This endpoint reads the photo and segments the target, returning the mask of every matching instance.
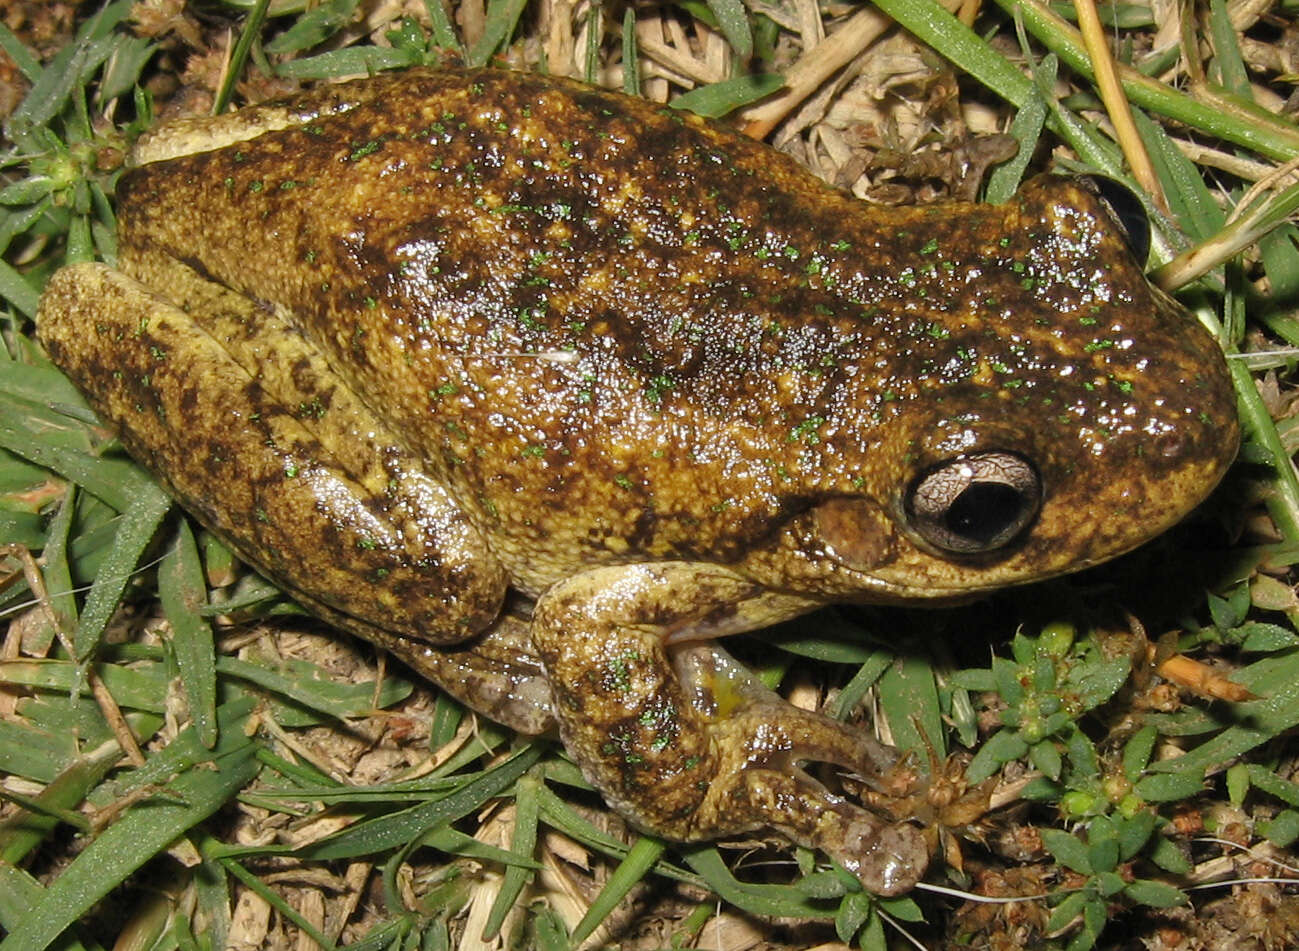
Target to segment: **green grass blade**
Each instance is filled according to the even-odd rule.
[[[539,817],[539,790],[541,780],[532,775],[524,775],[516,786],[514,827],[510,851],[520,859],[530,859],[535,851]],[[512,864],[505,868],[501,887],[491,907],[482,937],[484,941],[490,941],[496,937],[506,916],[514,906],[533,873],[526,865]]]
[[[610,876],[573,932],[571,941],[575,945],[581,944],[613,912],[616,907],[645,876],[658,861],[666,847],[664,841],[642,835],[632,846],[625,858]]]
[[[1058,58],[1048,54],[1035,69],[1038,78],[1037,87],[1019,109],[1008,130],[1020,147],[1013,158],[996,166],[990,174],[985,192],[986,201],[995,204],[1000,204],[1010,199],[1019,187],[1045,125],[1049,110],[1046,97],[1040,92],[1040,87],[1053,88],[1058,74]]]
[[[306,708],[338,720],[363,716],[373,712],[376,701],[373,683],[340,683],[328,679],[320,668],[307,662],[289,662],[274,669],[237,658],[223,656],[216,658],[216,671],[224,677],[238,678],[273,692]],[[410,683],[390,675],[384,679],[376,702],[382,707],[389,706],[407,697],[412,689]],[[310,725],[320,722],[319,718],[281,716],[281,725]]]
[[[14,922],[20,921],[28,909],[40,903],[45,893],[44,889],[36,879],[27,872],[5,863],[0,863],[0,926],[8,930]],[[88,947],[71,935],[65,935],[48,946],[53,951],[99,951],[99,946],[93,943]]]
[[[25,277],[5,261],[0,261],[0,297],[27,318],[34,318],[36,314],[39,294]]]
[[[491,0],[488,4],[483,35],[467,54],[467,65],[471,67],[483,66],[500,47],[507,42],[517,27],[520,18],[527,4],[527,0]]]
[[[170,499],[157,487],[151,484],[124,513],[109,554],[105,559],[87,597],[79,626],[74,636],[74,648],[78,658],[86,658],[93,653],[143,553],[171,505]]]
[[[698,88],[672,99],[669,104],[672,108],[685,110],[706,117],[717,118],[757,101],[779,90],[785,83],[780,76],[772,74],[743,76]]]
[[[880,679],[878,687],[882,710],[887,717],[894,743],[899,749],[916,753],[920,765],[929,763],[928,753],[931,748],[940,761],[946,754],[945,733],[933,669],[928,659],[920,656],[905,656],[893,664]]]
[[[66,768],[35,797],[37,804],[50,810],[35,811],[24,809],[8,817],[0,825],[0,859],[9,863],[16,863],[22,860],[50,834],[58,824],[51,812],[76,808],[88,794],[121,759],[123,754],[116,743],[106,743],[96,750],[79,758]]]
[[[1273,114],[1241,102],[1234,103],[1237,109],[1226,108],[1227,102],[1201,102],[1155,80],[1130,70],[1121,70],[1120,76],[1124,90],[1134,104],[1173,119],[1209,135],[1221,138],[1279,161],[1286,161],[1299,155],[1299,127]],[[1092,78],[1090,62],[1077,30],[1051,13],[1047,7],[1035,0],[996,0],[1009,15],[1020,17],[1029,31],[1074,71]],[[923,3],[948,14],[930,0],[884,0],[880,5]]]
[[[485,772],[453,794],[411,809],[360,823],[295,853],[301,858],[313,860],[330,860],[368,855],[406,844],[440,825],[454,821],[479,808],[490,799],[510,788],[541,757],[541,749],[533,743],[500,765]]]
[[[200,613],[207,601],[207,591],[196,545],[188,524],[181,520],[174,545],[164,557],[158,572],[159,594],[164,611],[172,629],[172,643],[191,717],[200,742],[211,749],[217,741],[215,650],[212,630]]]
[[[35,82],[43,71],[39,60],[6,24],[0,23],[0,49],[10,57],[28,82]]]
[[[747,62],[753,54],[753,37],[748,18],[747,8],[740,0],[707,0],[707,5],[717,19],[719,25],[740,64]]]
[[[1012,64],[934,0],[876,0],[875,5],[918,38],[935,49],[961,69],[1018,107],[1026,105],[1032,97],[1033,83]]]
[[[734,878],[716,848],[711,845],[697,845],[682,850],[686,861],[723,900],[754,914],[776,917],[824,917],[827,909],[788,887],[743,883]]]
[[[440,0],[424,0],[424,5],[432,25],[433,39],[436,46],[450,51],[463,58],[464,52],[458,36],[455,31]]]
[[[258,767],[253,743],[237,731],[222,736],[227,742],[214,751],[210,768],[192,768],[169,783],[167,799],[157,798],[131,809],[90,844],[48,887],[39,903],[24,915],[0,945],[0,951],[41,951],[84,913],[150,859],[219,808],[256,775]]]

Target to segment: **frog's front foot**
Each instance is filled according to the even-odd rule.
[[[797,767],[800,761],[826,761],[856,772],[877,786],[897,763],[896,751],[845,725],[787,704],[711,643],[690,643],[688,639],[751,629],[800,609],[794,601],[763,592],[723,569],[673,563],[601,568],[560,584],[539,599],[533,621],[533,639],[550,681],[561,731],[569,752],[616,809],[642,828],[670,839],[687,841],[735,836],[770,827],[794,842],[823,850],[855,875],[875,894],[895,895],[913,888],[927,868],[928,853],[921,830],[907,823],[891,823],[832,793]]]

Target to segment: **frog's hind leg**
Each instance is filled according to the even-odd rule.
[[[359,630],[345,618],[334,619],[340,626],[384,647],[420,674],[472,709],[522,734],[536,736],[552,732],[556,725],[550,688],[544,670],[532,649],[529,623],[527,619],[507,609],[486,632],[463,644],[441,647],[394,636],[380,630]]]
[[[921,831],[910,824],[890,823],[830,792],[796,766],[802,760],[828,761],[856,771],[869,781],[895,765],[897,753],[866,735],[830,719],[792,707],[766,689],[722,651],[708,643],[669,648],[669,642],[697,631],[728,633],[751,629],[807,608],[806,602],[764,592],[725,569],[673,563],[600,568],[555,586],[538,601],[533,621],[533,639],[550,680],[560,731],[569,750],[589,778],[619,811],[647,830],[678,840],[710,839],[772,828],[796,842],[822,849],[853,872],[873,893],[896,894],[912,888],[926,869],[928,854]]]
[[[506,574],[477,530],[433,472],[375,417],[276,308],[245,299],[202,278],[178,261],[151,261],[151,286],[169,289],[166,301],[132,278],[95,263],[61,269],[50,281],[40,304],[37,331],[54,360],[91,398],[97,413],[117,429],[131,453],[162,478],[182,504],[254,565],[333,622],[364,632],[375,627],[396,638],[448,643],[463,641],[488,627],[498,616],[507,586]]]

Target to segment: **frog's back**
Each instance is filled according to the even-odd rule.
[[[785,519],[827,497],[864,494],[894,507],[930,434],[952,437],[987,424],[1003,446],[1025,454],[1053,476],[1068,471],[1105,426],[1163,427],[1157,406],[1175,395],[1172,423],[1222,402],[1220,380],[1198,379],[1214,344],[1158,302],[1135,267],[1109,270],[1104,262],[1123,253],[1117,236],[1098,227],[1098,207],[1071,185],[1011,205],[873,209],[836,192],[769,149],[672,110],[567,82],[501,71],[413,72],[320,92],[293,122],[240,148],[184,158],[189,209],[170,207],[164,177],[148,165],[126,182],[124,244],[147,232],[152,243],[186,249],[195,217],[219,223],[188,256],[203,273],[294,312],[340,373],[472,511],[525,587],[536,591],[578,563],[625,558],[737,559],[768,538]],[[1120,466],[1140,455],[1137,436],[1107,440],[1109,459]]]

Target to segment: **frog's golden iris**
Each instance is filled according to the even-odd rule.
[[[1234,401],[1219,349],[1187,314],[1148,285],[1107,212],[1090,191],[1066,180],[1035,179],[1009,204],[875,209],[827,187],[780,154],[690,115],[570,82],[505,71],[412,71],[319,90],[296,101],[166,128],[143,146],[119,190],[119,269],[85,263],[58,272],[41,301],[40,338],[126,444],[197,517],[324,619],[384,646],[475,708],[527,732],[558,727],[569,752],[613,805],[636,824],[672,839],[702,839],[767,827],[831,853],[878,893],[909,889],[928,861],[921,834],[830,795],[794,765],[824,759],[873,776],[893,763],[892,751],[829,719],[793,709],[765,690],[710,642],[834,601],[950,601],[1072,570],[1119,554],[1174,523],[1211,489],[1235,453]],[[501,608],[511,587],[531,601],[531,613]]]

